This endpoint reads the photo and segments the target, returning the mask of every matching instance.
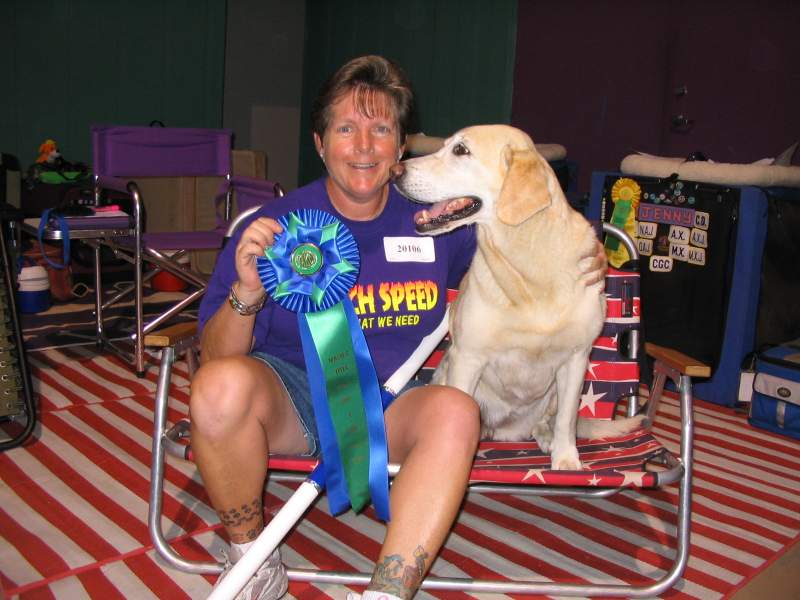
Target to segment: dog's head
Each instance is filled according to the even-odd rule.
[[[395,183],[401,193],[415,202],[434,205],[418,213],[415,218],[417,232],[436,235],[469,223],[489,223],[497,220],[507,225],[519,225],[551,204],[552,200],[548,185],[549,166],[537,151],[530,137],[519,129],[504,125],[484,125],[462,129],[446,140],[442,148],[433,154],[405,161]]]

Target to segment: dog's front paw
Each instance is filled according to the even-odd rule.
[[[544,422],[536,425],[532,432],[532,436],[536,441],[542,451],[546,453],[550,453],[552,447],[553,437],[552,429],[548,423]]]
[[[554,449],[551,455],[551,468],[554,470],[581,470],[582,466],[577,449],[573,446],[562,449]]]

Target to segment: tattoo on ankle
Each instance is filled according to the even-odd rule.
[[[368,588],[376,590],[388,592],[405,599],[411,598],[421,583],[425,572],[425,562],[429,555],[422,546],[418,546],[413,554],[414,565],[406,565],[404,557],[398,554],[389,555],[384,557],[383,561],[378,563]]]
[[[263,529],[252,529],[245,533],[231,533],[229,537],[231,543],[239,544],[243,544],[251,542],[255,540]]]
[[[232,508],[218,511],[221,523],[226,529],[235,528],[252,522],[253,527],[244,534],[247,539],[243,541],[249,541],[257,536],[261,529],[261,525],[263,521],[263,512],[260,498],[257,498],[248,504],[243,504],[239,507]],[[236,536],[241,537],[242,533]]]

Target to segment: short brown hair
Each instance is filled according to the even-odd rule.
[[[404,143],[410,125],[413,106],[413,93],[408,79],[404,71],[397,65],[384,57],[373,55],[368,55],[353,59],[344,65],[324,83],[312,106],[311,115],[311,129],[322,139],[330,121],[330,107],[346,94],[354,90],[357,109],[364,115],[370,117],[374,115],[376,94],[384,94],[392,106],[399,129],[400,144]]]

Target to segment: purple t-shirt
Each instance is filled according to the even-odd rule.
[[[457,288],[472,259],[475,249],[475,228],[468,226],[436,237],[420,236],[415,232],[413,215],[422,207],[405,198],[391,185],[386,206],[378,218],[369,222],[353,221],[340,216],[330,201],[322,178],[265,205],[253,218],[263,216],[278,218],[290,211],[305,208],[321,209],[338,217],[351,231],[359,247],[361,263],[358,281],[349,293],[375,364],[379,381],[383,383],[409,357],[420,341],[440,323],[446,306],[448,288]],[[255,343],[253,349],[276,356],[305,369],[296,316],[270,300],[257,315],[254,330]],[[199,309],[200,329],[226,299],[231,285],[237,278],[234,266],[234,252],[239,239],[247,224],[242,224],[220,255]]]

